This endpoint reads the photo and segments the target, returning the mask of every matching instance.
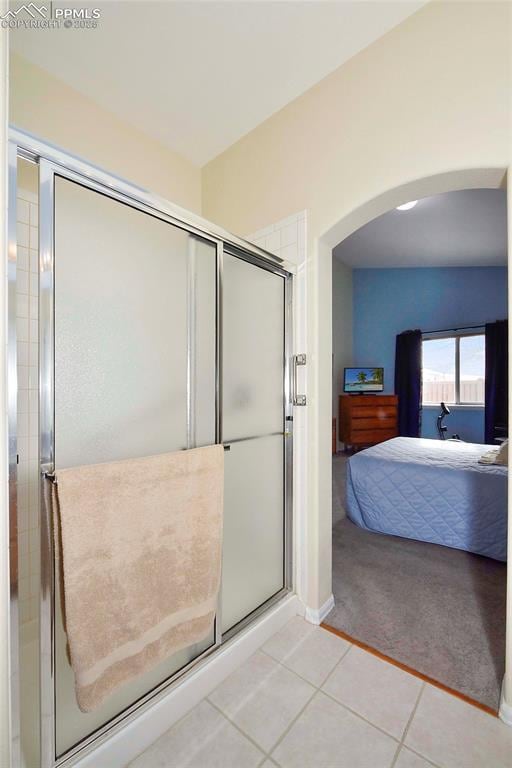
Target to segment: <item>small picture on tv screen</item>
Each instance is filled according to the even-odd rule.
[[[378,392],[383,391],[383,375],[384,369],[380,367],[378,368],[345,368],[344,381],[344,392],[351,393]]]

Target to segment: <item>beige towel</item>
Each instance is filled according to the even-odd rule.
[[[202,640],[212,630],[220,581],[222,532],[224,463],[223,446],[208,447],[131,460],[59,470],[57,476],[54,522],[64,593],[64,607],[70,659],[74,674],[78,705],[84,713],[95,709],[119,685],[143,673],[177,651]]]

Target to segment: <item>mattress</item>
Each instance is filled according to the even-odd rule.
[[[470,443],[399,437],[359,452],[349,459],[347,470],[347,516],[361,528],[371,531],[429,542],[464,550],[503,561],[506,560],[507,536],[507,467],[479,464],[478,459],[490,446]]]

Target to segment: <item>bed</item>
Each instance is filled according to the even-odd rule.
[[[349,518],[360,527],[370,531],[444,545],[505,561],[507,542],[507,467],[496,465],[482,465],[477,461],[490,447],[477,444],[417,438],[398,437],[359,452],[349,459],[347,470],[347,513]]]

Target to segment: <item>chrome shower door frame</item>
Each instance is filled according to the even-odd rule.
[[[55,585],[53,533],[51,514],[51,483],[55,470],[54,437],[55,410],[54,397],[54,352],[55,332],[54,309],[54,186],[56,177],[64,178],[179,228],[216,246],[215,441],[222,445],[222,293],[224,248],[236,256],[281,276],[284,284],[285,330],[283,358],[284,519],[284,561],[283,588],[243,620],[235,629],[240,631],[290,592],[293,586],[292,531],[293,406],[291,400],[291,373],[293,314],[292,275],[275,256],[176,206],[23,133],[14,129],[11,133],[16,153],[39,164],[40,300],[40,360],[39,365],[40,415],[41,514],[40,676],[41,692],[41,768],[53,768],[72,765],[137,717],[145,709],[164,696],[178,679],[208,662],[208,658],[234,635],[234,630],[222,635],[220,597],[216,616],[214,642],[212,646],[62,755],[56,756],[55,658]],[[192,403],[188,402],[189,427]]]
[[[9,701],[9,715],[11,730],[10,757],[12,768],[19,768],[21,760],[20,705],[19,615],[18,519],[17,494],[18,464],[17,441],[17,391],[18,387],[17,364],[17,165],[17,146],[11,140],[8,145],[7,257],[6,269],[7,275],[7,358],[6,363],[7,385],[8,473],[8,502],[9,589],[9,671],[11,683]]]
[[[279,265],[262,258],[257,254],[226,244],[223,249],[224,253],[233,256],[265,270],[283,279],[284,334],[283,347],[283,420],[282,426],[283,446],[283,477],[284,537],[283,588],[259,606],[230,629],[222,633],[223,642],[230,640],[293,589],[294,581],[293,518],[293,399],[292,395],[293,387],[292,379],[293,373],[293,275]],[[254,439],[253,437],[244,437],[239,439],[229,440],[228,444]],[[272,436],[268,434],[260,437]],[[222,397],[220,401],[222,407]]]
[[[55,335],[54,277],[55,199],[55,178],[63,178],[159,219],[173,226],[177,226],[215,245],[218,277],[219,248],[223,244],[199,231],[182,226],[164,213],[129,198],[125,194],[46,159],[40,158],[40,350],[40,427],[41,507],[41,615],[40,636],[41,658],[41,746],[44,768],[71,764],[88,750],[110,736],[114,729],[122,726],[128,716],[134,716],[147,703],[166,690],[170,685],[220,646],[221,642],[219,607],[216,614],[214,642],[210,647],[138,700],[134,702],[61,756],[57,755],[56,745],[55,656],[55,578],[51,486],[55,471],[55,359],[54,355]],[[221,391],[219,387],[216,392],[216,414],[215,425],[216,441],[220,442],[220,409],[218,401]],[[216,295],[220,297],[220,289],[216,285]],[[218,319],[219,310],[217,301],[216,315]]]

